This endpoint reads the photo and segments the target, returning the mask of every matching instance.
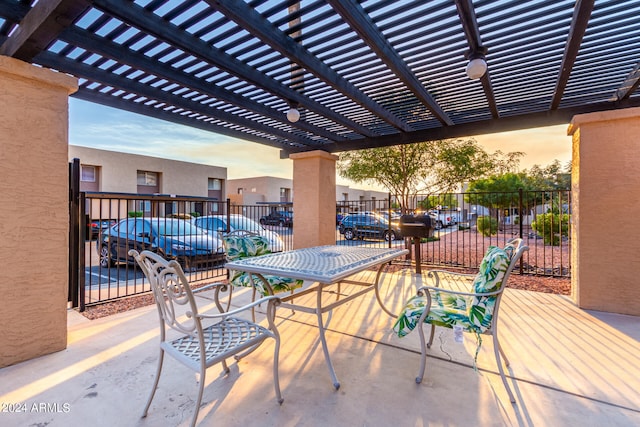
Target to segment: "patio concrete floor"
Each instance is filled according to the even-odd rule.
[[[465,334],[464,344],[456,343],[450,330],[437,327],[424,381],[418,385],[414,380],[419,364],[419,339],[416,331],[400,339],[391,330],[393,320],[380,309],[372,292],[335,310],[326,336],[341,386],[336,392],[331,383],[319,341],[314,315],[278,309],[278,326],[282,337],[280,376],[284,402],[280,407],[275,400],[271,371],[272,343],[268,342],[246,358],[230,364],[231,373],[223,376],[220,365],[209,368],[198,425],[203,426],[570,426],[640,426],[640,317],[579,310],[567,297],[508,289],[504,297],[499,328],[501,343],[510,360],[509,380],[518,403],[511,405],[497,371],[490,337],[485,337],[478,356],[477,371],[472,367],[476,344],[473,334]],[[0,426],[189,426],[197,391],[197,376],[168,356],[148,418],[139,418],[150,390],[157,361],[158,316],[154,305],[92,321],[73,311],[68,312],[69,333],[67,350],[0,369]],[[395,313],[403,303],[421,279],[406,270],[384,276],[383,298]],[[249,293],[244,290],[234,294],[234,305],[247,301]]]

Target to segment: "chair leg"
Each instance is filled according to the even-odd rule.
[[[205,381],[206,371],[206,367],[201,370],[199,381],[199,389],[193,416],[191,427],[195,427],[202,399]]]
[[[415,380],[417,384],[420,384],[423,378],[426,366],[426,348],[427,346],[425,340],[423,328],[423,322],[418,323],[418,332],[420,339],[421,349],[421,353],[420,366],[418,374]],[[432,330],[432,336],[433,334],[433,329]],[[433,328],[433,324],[432,327]]]
[[[164,350],[160,349],[159,359],[156,372],[154,381],[151,392],[146,405],[142,414],[142,418],[146,417],[157,388],[163,365],[164,354]]]
[[[255,307],[251,307],[252,320],[254,324],[256,322]],[[255,301],[256,297],[256,290],[255,286],[253,287],[252,288],[252,297],[251,302]]]
[[[279,381],[279,361],[280,339],[279,335],[276,330],[274,333],[274,337],[275,341],[273,373],[274,377],[274,385],[277,401],[281,406],[284,400],[281,393]]]
[[[500,358],[500,353],[504,354],[501,348],[496,334],[493,334],[494,353],[498,367],[499,372],[503,383],[507,391],[511,403],[515,403],[515,398],[508,384],[502,364]]]

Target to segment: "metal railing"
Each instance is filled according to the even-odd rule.
[[[79,258],[75,283],[70,283],[70,295],[77,293],[76,306],[83,310],[86,305],[96,304],[149,292],[150,288],[138,266],[128,254],[129,249],[151,250],[181,263],[191,281],[195,282],[227,277],[224,268],[224,253],[219,234],[237,229],[247,229],[259,232],[268,238],[273,251],[291,250],[293,243],[292,223],[281,226],[278,221],[272,221],[280,211],[291,211],[289,204],[268,204],[252,206],[231,205],[228,200],[224,201],[208,198],[178,196],[101,193],[79,193],[78,209],[80,221],[78,226],[77,241],[69,246],[79,248],[69,253]]]
[[[269,238],[272,251],[284,251],[293,249],[293,226],[285,217],[292,217],[291,203],[236,205],[210,198],[80,192],[78,198],[78,225],[71,221],[72,231],[77,227],[77,233],[71,233],[70,255],[78,258],[77,264],[70,262],[70,269],[78,272],[70,276],[70,301],[75,293],[75,305],[82,310],[86,306],[149,292],[150,288],[136,264],[126,255],[129,249],[150,249],[180,261],[193,282],[226,279],[224,260],[217,233],[237,229],[257,229]],[[569,191],[548,191],[526,192],[521,191],[505,193],[458,193],[415,196],[411,212],[429,211],[435,229],[431,238],[421,239],[421,265],[476,270],[490,245],[503,246],[510,238],[521,237],[530,248],[523,258],[519,273],[570,278],[570,231],[571,195]],[[414,248],[409,239],[402,237],[394,198],[383,200],[338,201],[336,213],[336,245]],[[159,237],[159,229],[165,230],[177,226],[172,236]],[[207,229],[207,234],[192,233],[191,224]],[[345,217],[358,219],[357,223],[340,222]]]
[[[529,249],[522,258],[521,274],[531,274],[558,277],[570,277],[571,271],[570,259],[571,235],[571,192],[566,190],[552,191],[524,191],[493,193],[455,193],[432,195],[420,195],[415,197],[413,209],[430,211],[435,224],[434,238],[422,244],[422,263],[431,266],[476,269],[489,246],[502,246],[509,240],[516,237],[523,238]]]

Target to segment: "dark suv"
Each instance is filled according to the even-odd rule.
[[[373,214],[349,214],[343,218],[339,225],[339,232],[344,235],[345,239],[350,240],[357,238],[365,239],[370,238],[382,239],[388,241],[403,238],[398,224],[392,221],[390,228],[387,219],[381,216]]]
[[[269,214],[260,218],[259,221],[261,225],[277,225],[281,227],[292,227],[293,223],[293,213],[285,211],[274,211]]]

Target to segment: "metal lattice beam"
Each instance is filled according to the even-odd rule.
[[[303,47],[271,24],[253,9],[244,3],[233,0],[207,0],[208,3],[249,32],[292,61],[306,68],[306,70],[325,82],[338,91],[391,125],[404,132],[409,132],[413,129],[406,123],[380,105],[338,74]]]

